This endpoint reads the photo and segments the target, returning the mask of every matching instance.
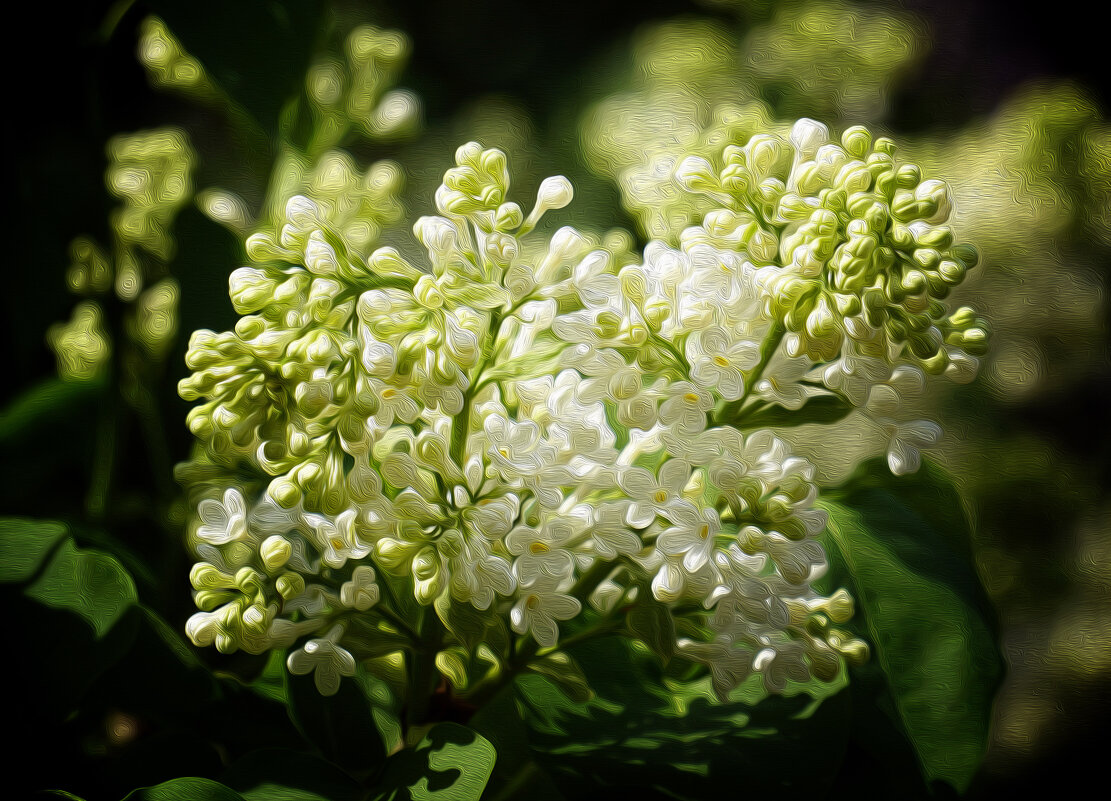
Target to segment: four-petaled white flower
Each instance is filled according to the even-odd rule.
[[[660,423],[671,428],[679,435],[694,435],[705,429],[707,424],[707,415],[714,406],[713,398],[708,392],[687,381],[679,381],[668,387],[668,397],[661,405],[659,411]]]
[[[673,525],[659,534],[658,545],[663,553],[674,556],[682,556],[683,567],[690,573],[696,572],[708,563],[715,548],[717,535],[721,528],[721,521],[716,511],[711,508],[699,508],[689,502],[684,501],[675,504],[667,510],[667,517]]]
[[[538,577],[533,583],[519,588],[519,598],[510,611],[510,619],[513,630],[519,634],[531,634],[541,647],[553,647],[557,644],[559,635],[558,622],[569,620],[577,616],[583,607],[578,599],[559,590],[560,585],[551,580]]]
[[[213,545],[223,545],[244,539],[248,535],[246,505],[242,495],[237,488],[230,488],[225,491],[222,502],[212,499],[203,499],[198,506],[198,514],[202,522],[197,531],[197,537]]]
[[[356,662],[352,654],[337,643],[344,633],[344,625],[336,625],[322,638],[311,639],[301,648],[292,652],[287,659],[287,667],[293,675],[306,675],[310,672],[314,674],[314,681],[319,692],[326,696],[333,695],[338,691],[341,678],[354,676],[356,672]]]
[[[669,512],[676,507],[691,476],[691,465],[685,459],[672,458],[661,465],[656,476],[644,468],[632,467],[623,470],[618,480],[621,487],[628,495],[632,502],[629,507],[627,516],[628,524],[636,528],[644,528],[651,524],[659,513],[667,517]]]
[[[686,349],[691,368],[691,379],[704,388],[716,390],[721,397],[728,401],[738,400],[745,393],[744,374],[759,362],[760,347],[758,342],[732,336],[722,327],[714,326],[694,332],[687,341]]]

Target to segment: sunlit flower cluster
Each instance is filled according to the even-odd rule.
[[[720,206],[704,215],[702,225],[686,229],[681,236],[684,249],[706,246],[735,253],[753,268],[775,330],[764,356],[771,363],[754,389],[756,399],[796,409],[810,398],[821,396],[843,400],[846,409],[861,408],[890,432],[889,461],[894,472],[912,472],[918,465],[917,445],[933,444],[941,433],[933,423],[896,420],[903,400],[922,394],[927,375],[943,375],[955,381],[970,381],[987,346],[986,324],[967,306],[953,312],[942,302],[979,259],[974,248],[954,245],[952,230],[944,225],[952,209],[948,189],[940,180],[924,179],[916,164],[898,164],[891,140],[875,139],[862,127],[849,128],[836,143],[823,124],[801,119],[787,137],[756,135],[743,146],[726,146],[718,166],[701,157],[688,157],[677,169],[677,179],[689,191],[715,200]]]
[[[565,226],[546,238],[533,234],[540,217],[571,202],[573,188],[563,176],[545,179],[529,214],[511,199],[505,154],[470,143],[460,148],[435,197],[438,215],[421,217],[412,229],[427,255],[422,265],[385,246],[364,256],[328,206],[301,195],[289,200],[280,232],[258,232],[246,241],[251,264],[232,274],[231,298],[242,317],[230,333],[195,332],[181,396],[198,402],[187,421],[205,449],[183,473],[198,504],[190,543],[200,559],[191,576],[200,612],[188,622],[193,641],[225,651],[290,648],[289,670],[313,675],[327,694],[362,661],[420,648],[438,651],[436,663],[459,692],[481,687],[487,676],[558,648],[563,640],[628,619],[633,634],[709,668],[721,697],[755,672],[773,692],[792,680],[835,677],[844,659],[861,658],[863,645],[836,628],[853,610],[843,591],[824,598],[812,584],[826,572],[813,467],[766,426],[750,424],[766,406],[804,410],[815,394],[854,398],[858,373],[869,382],[858,402],[885,413],[920,367],[956,361],[974,326],[950,322],[936,307],[953,263],[965,270],[972,256],[951,253],[937,221],[944,217],[945,188],[894,168],[889,146],[854,128],[834,147],[815,122],[802,121],[788,140],[758,136],[725,152],[720,170],[700,161],[684,164],[684,182],[727,205],[682,235],[680,249],[653,241],[636,264],[625,263],[598,240]]]

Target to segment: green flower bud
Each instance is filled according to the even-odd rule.
[[[273,480],[268,487],[268,495],[277,503],[282,507],[288,509],[295,507],[301,501],[302,493],[300,487],[288,477],[282,476]]]
[[[289,541],[278,535],[272,535],[262,542],[259,552],[263,563],[267,570],[273,572],[283,567],[292,555],[292,547]]]
[[[278,593],[283,599],[288,601],[302,594],[305,589],[305,583],[304,579],[300,574],[293,572],[285,572],[275,580],[275,587]]]
[[[842,135],[841,140],[842,144],[846,151],[856,158],[861,159],[865,158],[872,145],[872,137],[869,131],[863,126],[854,126],[845,130]]]

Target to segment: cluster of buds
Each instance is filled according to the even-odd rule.
[[[767,404],[788,378],[779,362],[819,369],[858,357],[849,344],[885,336],[887,373],[872,381],[870,399],[879,407],[906,382],[903,350],[923,361],[910,336],[892,326],[918,301],[886,298],[882,318],[842,308],[834,320],[841,339],[829,346],[827,327],[807,325],[818,303],[865,295],[909,273],[893,228],[940,215],[943,191],[905,189],[885,147],[853,129],[840,152],[858,154],[868,181],[816,141],[817,124],[803,120],[789,144],[764,136],[726,152],[724,170],[686,163],[686,183],[730,205],[683,235],[680,249],[655,241],[633,262],[600,240],[566,227],[545,238],[533,233],[541,216],[572,201],[571,183],[559,176],[544,180],[529,214],[509,198],[510,180],[503,152],[464,144],[436,194],[437,215],[419,218],[413,230],[428,256],[423,266],[385,246],[363,257],[320,204],[300,195],[290,199],[279,235],[255,234],[246,243],[253,264],[232,274],[230,295],[242,318],[231,333],[195,332],[181,396],[201,402],[188,417],[204,451],[185,471],[199,511],[190,538],[200,561],[191,574],[200,611],[187,626],[193,641],[227,651],[290,648],[289,670],[314,673],[321,692],[331,692],[362,663],[433,650],[437,667],[459,694],[480,696],[492,681],[559,653],[562,640],[621,625],[662,653],[708,665],[722,698],[754,673],[774,692],[791,680],[830,679],[864,647],[836,626],[851,617],[852,602],[842,591],[825,598],[813,586],[826,570],[813,468],[770,429],[744,424],[751,403]],[[892,211],[869,253],[843,232],[870,213],[857,194],[883,195],[890,183]],[[869,148],[888,168],[867,169]],[[874,333],[860,340],[855,319]]]
[[[57,352],[59,375],[70,380],[87,380],[99,374],[108,362],[113,346],[101,304],[111,294],[128,306],[124,330],[139,349],[142,359],[162,360],[173,342],[177,327],[178,285],[164,269],[174,254],[173,221],[192,196],[192,175],[196,157],[183,131],[167,128],[114,137],[109,144],[106,183],[110,192],[122,201],[111,217],[113,247],[110,252],[88,237],[78,237],[70,246],[71,265],[66,275],[70,291],[85,298],[76,306],[71,321],[54,325],[47,333],[48,344]]]
[[[408,39],[401,33],[364,25],[353,30],[345,40],[344,59],[332,58],[319,61],[309,70],[306,83],[307,94],[314,111],[323,118],[317,122],[319,128],[338,129],[353,123],[360,128],[364,136],[373,139],[402,134],[412,129],[419,117],[419,101],[412,92],[402,89],[390,89],[407,60],[409,49]]]
[[[916,164],[898,164],[891,140],[875,139],[861,126],[850,128],[834,143],[824,125],[805,118],[794,125],[788,137],[756,135],[741,146],[724,147],[719,166],[699,156],[682,161],[675,175],[685,190],[711,199],[719,205],[680,237],[685,249],[702,246],[733,252],[756,270],[766,313],[779,334],[764,355],[773,361],[757,389],[767,401],[795,408],[816,395],[832,394],[867,412],[880,407],[885,384],[923,385],[926,375],[944,375],[959,382],[972,379],[987,345],[986,323],[965,306],[952,313],[943,301],[978,260],[974,248],[954,245],[952,230],[944,224],[952,211],[948,189],[940,180],[924,180]],[[889,457],[896,472],[915,469],[918,455],[895,436]],[[922,444],[936,439],[936,426],[914,423],[919,432],[929,430]],[[892,417],[879,420],[890,428]]]

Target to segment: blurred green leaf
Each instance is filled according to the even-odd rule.
[[[404,750],[389,758],[373,799],[380,801],[476,801],[481,797],[494,768],[497,757],[494,747],[487,739],[471,729],[455,723],[441,723],[432,727],[416,746]]]
[[[220,2],[216,0],[156,0],[149,5],[154,12],[160,15],[174,34],[221,88],[251,113],[265,131],[274,131],[283,104],[290,95],[299,90],[314,44],[312,33],[321,29],[322,3],[312,0],[283,4],[270,0],[244,4]]]
[[[243,796],[220,783],[205,778],[177,778],[152,787],[137,789],[126,796],[125,801],[244,801]]]
[[[551,777],[537,764],[529,743],[529,731],[521,717],[516,698],[517,689],[509,684],[478,710],[467,724],[491,742],[497,753],[497,758],[487,789],[486,798],[501,800],[527,797],[533,801],[560,801],[564,798],[556,789]]]
[[[313,756],[285,749],[266,749],[250,753],[235,763],[220,777],[222,782],[240,793],[245,801],[359,801],[364,791],[356,781],[334,765]]]
[[[115,558],[100,552],[78,549],[72,541],[66,540],[58,549],[37,580],[24,591],[28,596],[48,606],[72,610],[92,626],[98,639],[102,638],[137,599],[136,587],[129,574]]]
[[[346,770],[356,773],[373,770],[381,765],[386,753],[385,745],[374,717],[372,704],[356,681],[349,679],[341,680],[337,694],[323,697],[317,689],[312,675],[296,676],[284,671],[289,712],[296,726],[309,741],[319,749],[323,756]]]
[[[864,626],[887,685],[898,719],[917,753],[924,774],[928,781],[942,779],[963,793],[977,771],[986,748],[993,699],[1003,672],[992,613],[969,558],[970,527],[962,510],[961,497],[938,469],[926,465],[916,476],[894,477],[879,460],[869,463],[853,480],[822,503],[830,515],[827,546],[835,563],[844,564],[859,606],[858,622]]]
[[[11,402],[0,414],[0,509],[51,518],[84,511],[83,492],[87,486],[89,462],[96,426],[89,424],[97,418],[97,405],[105,396],[106,382],[102,379],[78,382],[68,382],[53,377],[29,388]]]
[[[789,427],[811,424],[830,424],[838,422],[850,414],[855,408],[839,397],[827,394],[808,399],[804,405],[798,409],[793,410],[774,404],[741,416],[736,424],[743,429],[748,430]]]
[[[21,582],[31,580],[49,553],[68,532],[63,524],[53,521],[24,518],[0,518],[0,582]]]
[[[594,696],[587,679],[578,663],[568,653],[556,652],[531,662],[528,667],[528,671],[544,677],[566,695],[569,699],[578,703],[588,703]]]
[[[734,789],[737,775],[745,774],[746,791],[796,795],[823,794],[836,774],[847,737],[847,695],[840,684],[796,686],[794,697],[771,697],[746,686],[727,704],[714,700],[708,678],[666,681],[657,658],[622,635],[581,642],[570,648],[589,680],[596,697],[586,704],[573,701],[541,675],[520,675],[514,689],[536,764],[552,777],[557,789],[568,798],[597,797],[606,792],[635,790],[638,798],[712,798]],[[817,704],[811,693],[825,698]]]
[[[106,383],[103,378],[87,381],[65,381],[59,378],[49,378],[23,392],[0,415],[0,442],[6,443],[14,439],[25,440],[35,436],[36,432],[66,418],[79,422],[87,418],[81,407],[87,406],[91,408],[97,396],[104,391]]]
[[[627,615],[626,622],[630,635],[643,641],[665,664],[674,654],[676,638],[674,620],[667,606],[657,601],[650,593],[643,590],[644,596]]]

